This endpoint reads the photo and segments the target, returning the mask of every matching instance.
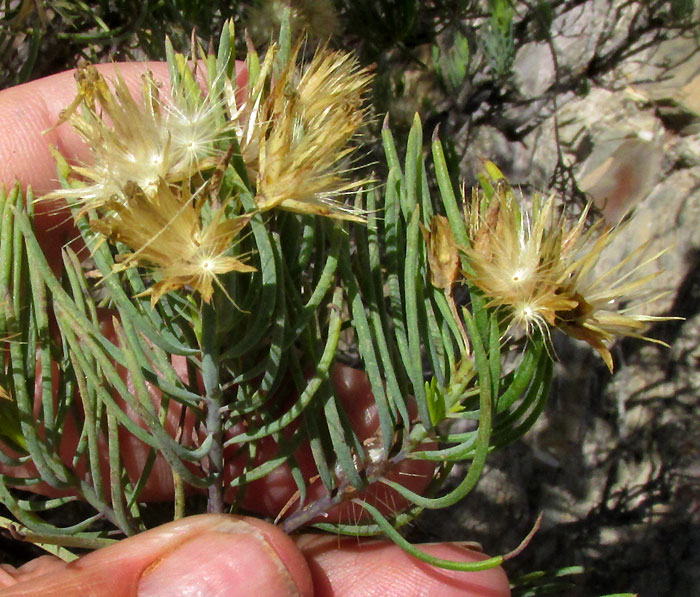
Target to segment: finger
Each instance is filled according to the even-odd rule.
[[[108,595],[115,597],[182,595],[233,596],[290,595],[311,596],[313,592],[309,570],[304,558],[291,540],[274,526],[255,519],[222,515],[200,515],[167,524],[87,555],[69,564],[53,566],[44,574],[26,577],[22,567],[13,575],[16,583],[0,592],[0,596],[61,596]]]
[[[62,560],[53,556],[44,555],[36,558],[21,566],[19,569],[7,564],[0,564],[0,589],[5,587],[14,586],[21,578],[24,582],[47,573],[60,570],[65,564]]]
[[[306,557],[310,568],[316,597],[365,597],[369,595],[390,595],[394,597],[412,597],[416,595],[439,595],[443,597],[506,597],[510,595],[509,582],[501,567],[479,572],[463,572],[441,569],[419,561],[389,541],[359,541],[355,538],[307,535],[299,538],[296,543]],[[420,546],[422,550],[436,557],[463,562],[473,562],[487,559],[485,555],[454,544],[433,544]]]

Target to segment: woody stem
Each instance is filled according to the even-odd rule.
[[[200,344],[202,352],[202,376],[205,390],[206,418],[206,430],[213,440],[208,456],[210,473],[213,481],[208,490],[207,512],[220,513],[224,512],[223,489],[223,434],[221,414],[222,400],[222,393],[219,381],[219,350],[215,310],[212,303],[202,303],[202,323]]]

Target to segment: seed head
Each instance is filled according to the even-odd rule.
[[[475,195],[470,208],[469,217],[472,236],[472,246],[466,250],[472,270],[467,277],[489,297],[489,306],[507,306],[510,310],[513,323],[530,334],[536,329],[545,330],[547,325],[554,326],[557,311],[573,308],[574,304],[568,297],[557,292],[556,281],[559,276],[562,237],[561,228],[554,225],[553,216],[553,198],[543,203],[538,199],[534,199],[532,212],[522,212],[512,192],[500,191],[481,215],[483,208],[480,196]]]
[[[187,286],[199,292],[205,302],[210,302],[217,276],[233,271],[252,272],[257,270],[231,254],[235,238],[249,220],[248,216],[225,219],[223,206],[209,214],[203,214],[204,203],[198,196],[191,196],[187,186],[173,187],[161,181],[155,194],[149,198],[137,185],[128,185],[125,190],[127,202],[112,200],[105,205],[109,212],[105,217],[91,222],[92,228],[112,241],[126,244],[133,252],[124,256],[117,269],[139,265],[153,268],[156,282],[148,291],[153,305],[167,292]]]
[[[242,127],[241,144],[242,154],[256,181],[256,205],[263,211],[277,208],[304,214],[312,214],[363,222],[362,214],[342,201],[343,195],[364,185],[368,180],[348,180],[347,158],[355,151],[350,142],[366,118],[362,99],[373,76],[365,69],[360,69],[358,61],[349,54],[322,49],[317,52],[307,67],[300,72],[295,65],[299,45],[280,77],[273,82],[269,94],[263,100],[261,79],[252,87]],[[261,71],[270,72],[271,56],[269,51]]]
[[[127,184],[135,185],[149,198],[159,192],[160,181],[171,183],[182,181],[194,176],[201,170],[213,166],[221,150],[216,149],[214,143],[225,130],[221,103],[207,95],[198,98],[188,97],[181,90],[175,89],[169,102],[164,102],[160,96],[158,86],[149,72],[143,76],[141,101],[137,101],[131,94],[123,78],[118,73],[112,85],[113,89],[94,66],[84,66],[78,69],[78,94],[72,105],[64,112],[59,123],[68,120],[90,147],[93,157],[93,164],[73,166],[74,172],[81,176],[86,184],[78,188],[57,190],[46,197],[72,199],[80,202],[85,210],[97,208],[114,199],[124,201],[128,198],[124,190]]]
[[[465,276],[489,298],[489,306],[502,307],[508,311],[512,325],[517,325],[529,335],[537,331],[548,337],[550,328],[557,328],[574,338],[587,342],[598,352],[612,372],[613,364],[609,346],[617,337],[628,336],[664,344],[643,335],[647,322],[671,319],[644,315],[634,312],[642,303],[647,304],[659,297],[649,298],[648,283],[659,274],[638,275],[641,269],[655,260],[659,254],[644,260],[633,268],[627,267],[643,257],[645,246],[640,247],[612,269],[602,274],[595,273],[602,254],[623,227],[605,227],[600,220],[587,228],[588,206],[576,221],[555,214],[554,197],[545,200],[535,197],[529,210],[521,210],[512,192],[503,184],[498,184],[490,201],[475,192],[467,209],[467,225],[471,239],[471,247],[465,249],[471,268]]]
[[[562,250],[562,270],[559,280],[558,291],[572,299],[576,304],[573,308],[556,312],[556,326],[571,337],[587,342],[598,352],[612,373],[613,363],[609,345],[618,337],[632,337],[667,346],[664,342],[645,336],[644,332],[650,322],[677,319],[673,317],[651,316],[639,313],[640,308],[657,300],[662,295],[653,293],[648,284],[661,272],[642,273],[665,251],[646,256],[648,243],[643,244],[606,272],[599,273],[598,263],[606,250],[625,227],[605,227],[600,219],[584,232],[586,210],[576,224],[569,232]]]

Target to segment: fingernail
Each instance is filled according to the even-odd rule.
[[[214,597],[234,594],[238,597],[267,595],[296,596],[300,594],[289,571],[263,535],[254,527],[242,521],[231,521],[195,536],[187,537],[173,549],[152,563],[143,573],[138,584],[137,596],[142,597],[166,597],[170,595],[205,595]]]
[[[480,543],[472,541],[459,541],[461,542],[456,542],[456,544],[470,551],[478,552],[483,553],[484,551],[483,547]]]

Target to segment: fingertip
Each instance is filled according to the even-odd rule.
[[[16,577],[18,583],[4,591],[2,595],[77,595],[97,594],[134,596],[191,595],[254,597],[268,595],[312,597],[313,593],[310,573],[305,560],[294,543],[279,530],[267,523],[243,517],[210,514],[190,517],[167,524],[124,540],[33,578]]]
[[[256,528],[265,538],[268,543],[274,550],[292,577],[300,595],[305,596],[314,596],[314,589],[310,570],[306,559],[292,538],[282,531],[279,527],[256,518],[250,517],[241,517],[250,525]]]
[[[414,558],[393,543],[379,540],[367,541],[351,538],[304,536],[296,543],[307,558],[317,597],[358,597],[370,594],[385,594],[397,597],[409,597],[417,594],[438,595],[442,597],[510,597],[509,583],[504,571],[499,567],[477,572],[463,572],[438,568]],[[485,555],[454,544],[443,543],[419,546],[419,548],[433,556],[454,561],[473,562],[487,559]]]
[[[171,551],[151,563],[140,577],[136,594],[140,597],[158,597],[171,594],[221,596],[235,595],[239,597],[265,595],[294,596],[301,595],[311,597],[312,591],[308,569],[301,555],[294,557],[293,552],[299,552],[291,541],[287,543],[266,523],[257,524],[250,520],[230,518],[222,521],[220,525],[184,540]]]
[[[148,538],[152,556],[149,563],[140,572],[135,593],[140,597],[157,596],[168,594],[204,594],[212,597],[230,595],[258,597],[267,594],[310,597],[314,594],[311,575],[305,559],[293,541],[278,528],[261,520],[239,516],[207,514],[185,518],[141,534],[142,544]],[[152,547],[160,542],[160,552],[154,553]],[[138,536],[128,541],[137,542]],[[123,547],[125,542],[114,547]]]
[[[267,594],[311,597],[313,593],[310,572],[303,556],[296,546],[282,531],[270,524],[253,518],[223,515],[202,515],[191,517],[154,530],[169,535],[177,534],[181,537],[174,546],[152,560],[140,576],[136,592],[139,597],[158,596],[166,594],[201,594],[213,597],[231,595],[256,597]]]

